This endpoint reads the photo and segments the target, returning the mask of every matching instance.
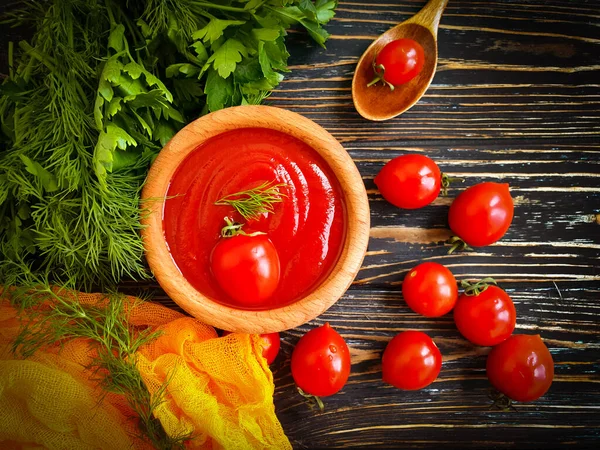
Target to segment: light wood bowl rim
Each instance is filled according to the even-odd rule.
[[[142,236],[148,264],[159,284],[171,299],[191,315],[206,323],[226,330],[250,333],[271,333],[297,327],[315,318],[341,298],[354,279],[360,268],[368,245],[370,216],[367,196],[362,178],[350,156],[338,141],[318,124],[296,113],[275,107],[247,105],[224,109],[204,116],[192,122],[180,131],[165,145],[152,165],[142,192],[143,224]],[[321,155],[329,165],[337,178],[344,194],[346,213],[346,237],[339,259],[329,276],[312,292],[290,305],[266,310],[245,310],[233,308],[214,301],[194,288],[181,273],[170,254],[164,235],[162,218],[165,195],[174,172],[187,155],[207,139],[234,129],[254,127],[266,128],[284,132],[305,142]]]

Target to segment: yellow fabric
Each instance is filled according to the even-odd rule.
[[[129,321],[132,326],[162,330],[162,336],[138,350],[136,362],[147,388],[154,395],[167,380],[164,402],[156,408],[155,415],[170,436],[191,432],[193,437],[185,446],[191,449],[292,449],[275,414],[273,402],[274,387],[272,374],[262,354],[261,340],[251,335],[233,334],[218,339],[214,328],[162,306],[150,303],[137,303],[131,297]],[[87,340],[79,339],[42,349],[26,360],[16,358],[9,350],[21,327],[16,310],[5,300],[0,300],[0,449],[30,449],[39,448],[62,449],[147,449],[150,445],[139,437],[135,415],[122,396],[103,392],[97,384],[97,377],[89,367],[95,353]],[[99,294],[78,294],[78,300],[85,304],[100,304],[105,298]]]

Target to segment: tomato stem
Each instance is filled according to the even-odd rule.
[[[448,252],[448,254],[452,254],[456,251],[462,251],[473,250],[466,242],[459,237],[457,236],[453,236],[447,240],[446,243],[451,245],[451,247]]]
[[[488,397],[494,402],[489,409],[493,409],[494,408],[499,409],[506,412],[511,411],[518,412],[514,405],[512,400],[508,397],[501,393],[495,390],[492,390]]]
[[[452,182],[464,182],[464,178],[454,177],[449,177],[446,173],[442,173],[441,183],[442,187],[442,194],[443,196],[447,196],[448,192],[447,191],[449,187]]]
[[[224,218],[226,224],[221,230],[221,236],[224,238],[228,238],[233,237],[238,235],[253,236],[262,235],[267,233],[259,232],[247,233],[242,229],[243,225],[235,222],[229,217]]]
[[[488,277],[474,283],[464,280],[461,281],[461,287],[465,289],[464,293],[468,296],[476,296],[480,294],[486,290],[491,284],[497,285],[496,281],[492,277]]]
[[[320,397],[304,392],[300,387],[297,387],[298,393],[311,402],[311,403],[308,404],[312,407],[312,402],[315,402],[321,412],[325,411],[324,410],[324,405]]]
[[[385,70],[385,68],[383,64],[378,64],[377,66],[375,62],[373,62],[373,69],[375,73],[375,76],[373,80],[367,84],[367,87],[370,87],[381,81],[385,84],[387,84],[391,91],[394,91],[395,88],[394,85],[385,80],[384,76]]]

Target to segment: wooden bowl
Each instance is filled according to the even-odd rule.
[[[142,220],[144,227],[142,233],[148,264],[162,288],[181,308],[202,321],[222,329],[250,333],[269,333],[293,328],[313,319],[330,307],[343,295],[354,279],[362,263],[368,242],[370,217],[367,196],[362,179],[353,161],[339,142],[324,129],[312,121],[298,114],[278,108],[265,106],[239,106],[225,109],[205,116],[191,123],[176,134],[162,150],[151,167],[142,195],[142,206],[147,212]],[[163,213],[164,201],[171,179],[181,162],[204,141],[222,133],[236,129],[251,127],[266,128],[286,133],[306,143],[324,158],[337,178],[343,192],[346,211],[346,235],[340,256],[328,277],[314,290],[290,305],[266,310],[250,310],[238,309],[221,304],[204,295],[191,285],[177,267],[168,249],[163,228]]]

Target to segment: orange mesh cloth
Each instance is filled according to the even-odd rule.
[[[138,350],[136,363],[148,390],[154,395],[167,381],[164,401],[153,411],[168,435],[177,436],[190,432],[194,437],[185,443],[187,448],[226,449],[292,449],[275,414],[273,402],[274,385],[271,371],[262,355],[261,340],[252,335],[232,334],[220,339],[213,328],[160,305],[142,302],[130,308],[129,321],[132,325],[162,330],[164,334]],[[4,299],[0,299],[0,448],[99,449],[146,449],[150,445],[139,436],[134,414],[123,396],[102,391],[89,368],[94,354],[87,340],[77,339],[39,350],[31,358],[17,359],[9,349],[21,329],[17,311]],[[81,304],[97,304],[105,297],[99,294],[77,294]],[[128,304],[133,305],[135,300],[131,297]]]

